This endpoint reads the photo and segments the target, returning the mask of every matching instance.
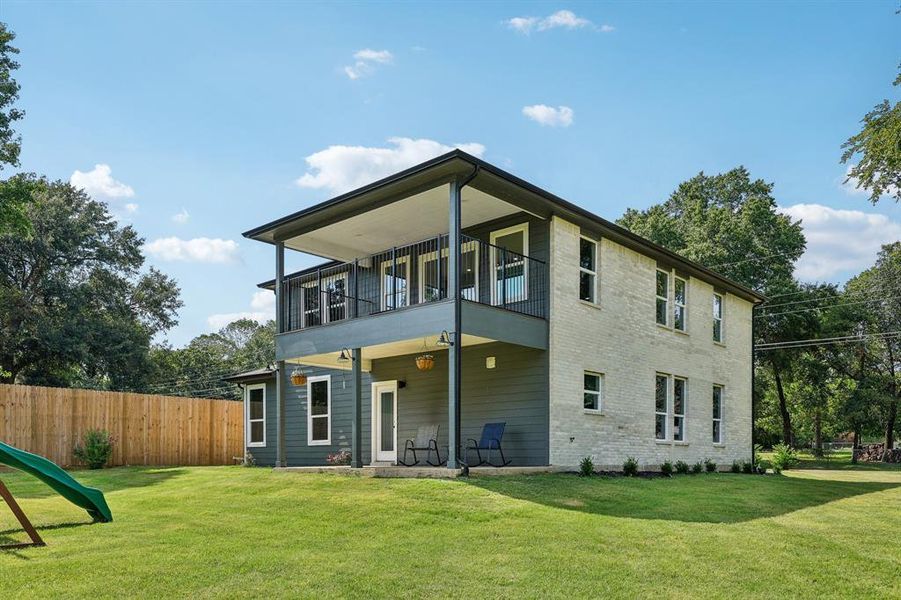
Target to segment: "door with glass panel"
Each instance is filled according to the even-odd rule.
[[[373,411],[373,440],[375,461],[388,462],[395,463],[397,459],[397,382],[393,381],[372,383]]]
[[[492,303],[496,305],[505,305],[510,303],[523,301],[528,298],[528,266],[525,258],[528,254],[528,224],[524,223],[516,226],[492,232],[490,236],[491,254]]]

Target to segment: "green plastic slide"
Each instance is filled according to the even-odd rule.
[[[42,457],[16,448],[0,442],[0,463],[25,472],[39,479],[72,503],[86,510],[95,521],[112,522],[112,515],[103,494],[100,490],[83,486],[56,464]]]

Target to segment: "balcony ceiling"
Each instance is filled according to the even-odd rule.
[[[295,250],[331,259],[347,262],[381,252],[394,246],[403,246],[448,232],[449,224],[449,185],[441,185],[375,209],[285,240],[285,246]],[[472,187],[465,187],[462,192],[462,227],[467,227],[520,212],[521,208]]]

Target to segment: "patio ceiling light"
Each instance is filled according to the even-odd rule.
[[[350,352],[348,348],[343,348],[340,353],[339,357],[337,358],[337,362],[342,363],[347,363],[352,361],[353,359]]]
[[[454,342],[450,340],[449,334],[447,330],[443,330],[440,335],[436,343],[438,346],[449,347],[453,346]]]

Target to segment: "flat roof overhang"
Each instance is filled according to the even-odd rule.
[[[509,207],[510,214],[521,211],[546,219],[556,215],[663,263],[669,265],[755,304],[764,302],[764,296],[711,270],[511,174],[460,150],[456,150],[332,199],[247,231],[243,235],[248,238],[268,243],[282,242],[289,248],[333,259],[347,261],[360,256],[361,249],[374,247],[383,241],[383,237],[359,244],[343,241],[335,247],[311,246],[307,234],[363,215],[447,184],[454,179],[475,175],[467,187],[473,188],[464,196],[478,200],[484,196]],[[414,235],[445,225],[440,219]],[[409,216],[418,210],[414,203],[411,209],[397,213]],[[375,251],[380,251],[402,243],[396,242]],[[359,221],[373,217],[371,213]],[[443,197],[447,208],[447,194]],[[464,220],[468,210],[464,206]]]

